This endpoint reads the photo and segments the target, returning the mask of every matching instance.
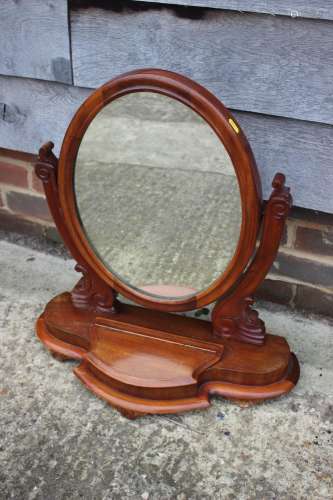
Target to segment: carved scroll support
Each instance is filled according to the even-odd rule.
[[[292,199],[289,188],[285,186],[285,176],[279,172],[274,178],[272,184],[273,190],[264,212],[261,241],[255,255],[234,291],[226,297],[222,297],[216,304],[212,312],[213,334],[220,337],[230,338],[252,344],[261,345],[265,342],[265,324],[259,317],[259,313],[250,307],[254,302],[253,295],[269,271],[276,257],[286,220],[292,204]]]
[[[43,183],[45,193],[51,214],[59,232],[65,244],[73,257],[77,262],[75,270],[83,274],[83,276],[72,290],[71,295],[73,304],[76,308],[94,311],[97,313],[106,314],[114,313],[116,301],[116,292],[110,287],[103,282],[92,270],[78,251],[66,226],[59,200],[57,177],[58,177],[58,160],[52,151],[54,146],[53,142],[48,142],[41,147],[39,151],[38,161],[35,165],[35,170],[36,174]]]

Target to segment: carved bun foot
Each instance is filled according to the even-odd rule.
[[[73,358],[57,352],[50,350],[50,352],[53,358],[60,362],[70,361],[74,359]]]
[[[116,408],[122,416],[130,420],[134,420],[140,417],[142,417],[146,415],[145,413],[141,413],[133,411],[117,408]]]

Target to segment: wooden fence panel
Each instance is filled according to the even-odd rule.
[[[333,143],[333,126],[325,125],[282,118],[246,113],[235,112],[234,113],[246,134],[254,152],[259,169],[263,186],[263,190],[266,198],[269,194],[271,187],[271,182],[275,173],[280,171],[286,174],[287,184],[291,187],[294,205],[333,213],[333,199],[332,195],[333,177],[332,159]]]
[[[292,188],[295,205],[306,207],[333,213],[333,199],[332,195],[333,175],[332,161],[333,139],[333,130],[332,126],[242,112],[235,112],[236,117],[247,135],[257,160],[263,183],[264,193],[267,198],[271,190],[270,184],[275,172],[280,171],[286,173],[288,184]],[[56,143],[55,152],[59,152],[64,133],[77,108],[89,94],[91,90],[54,83],[7,77],[0,77],[0,101],[2,105],[0,119],[0,147],[36,153],[42,143],[51,140]]]
[[[191,9],[185,9],[189,13],[178,15],[174,7],[155,4],[138,8],[139,2],[135,2],[135,8],[128,6],[119,11],[115,9],[83,8],[73,9],[71,16],[73,66],[75,86],[96,87],[118,74],[140,67],[159,67],[177,71],[191,77],[209,88],[231,108],[239,110],[333,124],[333,101],[331,97],[333,76],[333,26],[331,22],[252,14],[247,14],[209,9],[195,9],[199,14],[191,17]]]
[[[0,0],[0,74],[56,81],[67,83],[72,83],[72,72],[71,68],[67,0],[25,0],[15,1]]]
[[[134,0],[140,2],[159,3],[166,4],[203,7],[209,8],[261,13],[274,15],[278,15],[307,18],[333,20],[333,3],[326,0],[248,0]]]
[[[59,152],[63,136],[69,123],[77,108],[91,92],[91,90],[78,88],[63,84],[1,76],[0,81],[0,101],[3,105],[0,121],[0,147],[32,153],[37,153],[40,146],[45,142],[51,140],[55,143],[55,152]]]

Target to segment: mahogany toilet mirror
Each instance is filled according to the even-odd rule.
[[[43,182],[49,206],[59,232],[77,264],[76,270],[83,275],[72,291],[63,293],[49,302],[37,323],[37,334],[46,347],[60,359],[72,359],[81,361],[73,371],[88,388],[130,418],[145,414],[175,413],[209,406],[209,396],[218,395],[229,399],[258,401],[279,396],[291,390],[299,379],[299,364],[284,338],[266,333],[264,322],[251,307],[254,293],[265,277],[275,258],[292,199],[283,175],[276,174],[268,203],[262,205],[260,181],[253,154],[237,121],[218,99],[200,85],[178,74],[162,70],[148,69],[134,71],[117,77],[98,89],[80,106],[66,132],[59,159],[53,154],[51,141],[40,148],[36,172]],[[210,321],[179,313],[202,308],[214,302]]]

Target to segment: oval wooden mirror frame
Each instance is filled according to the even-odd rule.
[[[136,303],[155,309],[175,312],[195,309],[207,305],[228,292],[236,283],[249,261],[254,251],[258,232],[261,201],[261,187],[256,165],[251,149],[239,125],[231,114],[216,97],[200,85],[185,77],[169,71],[152,69],[144,69],[124,74],[112,80],[92,93],[80,107],[71,122],[65,135],[59,159],[58,180],[59,197],[68,231],[81,255],[98,276],[114,289]],[[226,269],[208,288],[193,295],[182,298],[158,298],[140,291],[125,283],[108,269],[94,251],[85,234],[77,209],[75,193],[75,171],[76,159],[82,139],[88,127],[99,111],[116,99],[133,92],[155,92],[177,100],[189,107],[203,118],[214,131],[227,151],[233,164],[238,181],[242,207],[242,219],[239,240],[233,256]]]
[[[277,172],[272,183],[272,192],[264,207],[261,203],[260,183],[252,152],[240,127],[226,108],[207,90],[187,78],[171,72],[150,69],[131,72],[114,79],[93,93],[78,110],[65,135],[59,162],[52,151],[54,144],[50,142],[41,147],[35,169],[43,184],[49,207],[60,234],[77,263],[76,270],[84,275],[70,292],[65,292],[53,298],[46,306],[36,325],[37,335],[47,348],[59,359],[74,359],[82,361],[74,370],[78,378],[92,391],[130,418],[145,414],[177,413],[209,406],[211,395],[219,395],[229,399],[258,401],[279,396],[288,392],[296,385],[299,377],[299,365],[285,338],[269,334],[257,311],[252,308],[253,296],[269,271],[277,253],[292,199],[283,174]],[[131,288],[112,274],[95,254],[86,238],[77,213],[74,188],[75,160],[85,130],[99,111],[111,101],[129,93],[144,91],[157,92],[178,100],[197,112],[212,128],[220,139],[232,160],[239,183],[242,206],[242,224],[237,249],[226,271],[206,289],[196,295],[178,300],[156,300]],[[217,299],[210,321],[169,313],[201,307]],[[128,304],[117,299],[117,292],[146,307]],[[259,225],[261,230],[256,247]]]

